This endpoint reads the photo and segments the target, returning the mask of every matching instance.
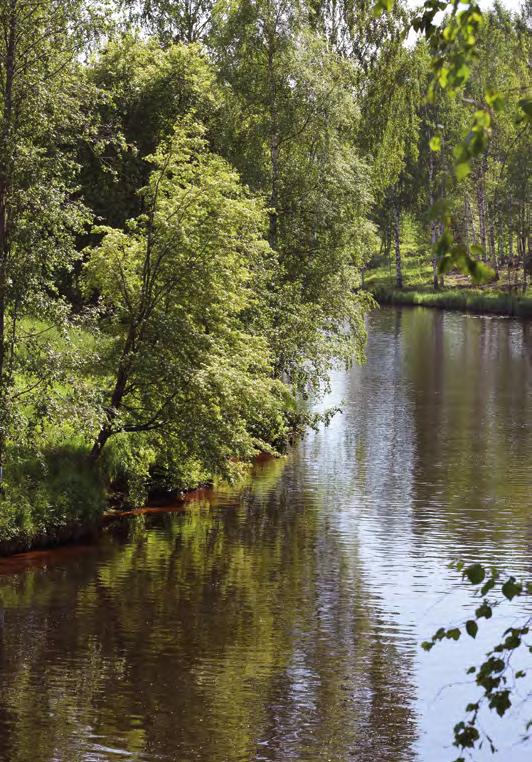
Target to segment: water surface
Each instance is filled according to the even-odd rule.
[[[246,487],[202,494],[182,511],[132,520],[121,538],[108,536],[92,547],[53,553],[15,566],[13,561],[0,562],[0,761],[5,762],[250,762],[442,762],[454,759],[450,732],[473,691],[464,669],[490,646],[492,639],[519,614],[518,606],[503,607],[476,639],[444,644],[425,655],[418,645],[440,625],[463,621],[474,602],[470,592],[446,564],[460,558],[493,562],[521,575],[531,573],[532,517],[532,324],[516,321],[418,309],[383,309],[369,317],[368,364],[334,374],[331,393],[321,406],[341,404],[343,412],[328,427],[308,436],[286,459],[259,463]],[[516,742],[529,713],[519,701],[509,718],[483,721],[501,750],[496,760],[530,761],[530,748]],[[520,687],[523,699],[531,685]]]

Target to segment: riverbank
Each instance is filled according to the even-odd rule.
[[[63,546],[94,541],[107,529],[132,518],[155,513],[169,513],[183,510],[186,503],[211,490],[212,484],[201,483],[168,495],[164,499],[160,493],[143,506],[136,508],[127,507],[121,508],[113,508],[112,504],[101,485],[97,488],[100,493],[99,505],[87,499],[87,510],[82,513],[78,508],[77,502],[74,498],[66,511],[60,513],[50,507],[41,518],[39,525],[30,521],[26,515],[26,526],[21,526],[16,534],[12,529],[11,536],[5,532],[0,538],[0,558],[9,557],[54,549]]]
[[[36,553],[45,552],[65,546],[96,541],[103,531],[120,523],[135,517],[157,513],[166,513],[182,511],[188,502],[209,489],[205,485],[201,485],[173,497],[169,497],[166,502],[160,502],[133,509],[115,510],[108,507],[97,515],[67,523],[62,526],[52,525],[33,535],[23,534],[7,539],[0,539],[0,559],[9,557],[30,555]]]
[[[157,490],[150,492],[145,504],[134,508],[127,499],[118,500],[116,493],[112,496],[101,480],[93,478],[91,484],[80,467],[83,490],[77,490],[69,496],[63,495],[64,500],[59,499],[58,492],[42,477],[41,485],[48,498],[48,504],[39,504],[39,494],[33,506],[37,508],[38,518],[24,506],[18,505],[19,511],[8,529],[9,516],[0,515],[0,559],[10,557],[23,557],[37,553],[43,553],[70,545],[95,542],[106,531],[118,531],[130,520],[155,514],[182,512],[187,504],[198,499],[211,499],[215,487],[219,492],[224,486],[215,480],[195,482],[186,487],[168,492]],[[255,467],[272,460],[283,460],[278,456],[260,452],[251,462],[239,462],[239,471],[236,477],[236,483],[247,483]],[[0,511],[10,504],[0,502]],[[86,504],[81,496],[85,490]],[[56,499],[52,508],[52,493]]]
[[[422,306],[431,308],[466,311],[482,314],[494,314],[525,318],[532,318],[532,286],[523,291],[523,270],[501,270],[499,279],[495,282],[479,286],[472,284],[469,278],[459,273],[452,273],[445,276],[444,286],[438,290],[433,289],[433,278],[432,265],[423,258],[412,256],[404,256],[402,265],[403,287],[398,289],[395,284],[395,274],[388,264],[374,267],[365,272],[363,286],[381,304]]]
[[[493,314],[532,319],[532,296],[523,296],[493,290],[485,292],[472,288],[445,288],[439,291],[417,288],[398,289],[390,286],[375,286],[367,289],[380,304],[421,306],[440,309],[465,311],[483,314]]]

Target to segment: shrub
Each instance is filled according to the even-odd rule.
[[[22,547],[30,547],[36,542],[53,539],[67,534],[71,530],[73,534],[93,524],[105,508],[106,498],[103,480],[100,472],[89,464],[85,449],[66,445],[48,449],[41,454],[29,453],[24,457],[17,453],[17,458],[9,459],[6,468],[5,492],[0,498],[0,542],[15,542]]]

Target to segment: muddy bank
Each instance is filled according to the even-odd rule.
[[[31,538],[23,537],[0,541],[0,563],[3,558],[40,557],[48,553],[55,553],[67,546],[76,547],[88,543],[94,543],[100,538],[102,531],[108,528],[112,528],[122,522],[137,516],[182,511],[190,500],[197,499],[209,495],[213,488],[209,486],[204,485],[176,495],[168,496],[165,499],[161,496],[151,501],[145,506],[134,509],[120,510],[107,510],[99,517],[85,524],[72,523],[58,528],[52,528]]]

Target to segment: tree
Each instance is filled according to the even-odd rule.
[[[257,4],[245,0],[227,10],[227,15],[212,32],[211,43],[222,86],[228,91],[218,149],[234,164],[253,191],[263,196],[269,209],[268,241],[279,254],[280,271],[269,289],[274,318],[270,341],[276,357],[276,374],[301,387],[324,380],[334,358],[351,356],[362,348],[364,335],[363,316],[369,301],[356,291],[359,284],[358,271],[373,233],[365,215],[371,199],[367,167],[354,148],[358,118],[353,67],[309,28],[303,8],[286,0],[261,0]]]
[[[113,38],[88,62],[87,77],[100,95],[96,103],[100,149],[95,152],[91,146],[82,147],[80,159],[82,163],[81,183],[83,197],[100,222],[116,227],[122,227],[128,219],[138,216],[143,211],[144,198],[137,192],[146,184],[153,167],[147,159],[156,149],[160,142],[172,134],[176,120],[193,114],[195,119],[208,127],[219,106],[220,97],[213,69],[198,45],[172,44],[163,49],[155,39],[146,39],[127,33]]]
[[[120,5],[125,9],[129,17],[133,22],[146,28],[166,44],[174,42],[180,42],[188,44],[202,41],[207,35],[210,29],[215,4],[214,0],[119,0]]]
[[[376,14],[374,4],[371,0],[309,0],[306,5],[310,23],[313,29],[325,38],[334,49],[351,60],[359,73],[358,84],[361,94],[372,78],[376,70],[386,58],[394,54],[403,46],[409,27],[408,12],[401,2],[395,2],[386,14]]]
[[[269,447],[254,434],[268,418],[278,419],[282,409],[278,385],[271,378],[271,359],[265,338],[244,328],[243,311],[253,311],[253,271],[266,267],[271,254],[261,236],[264,219],[260,204],[250,198],[227,163],[209,151],[200,129],[191,123],[179,126],[150,159],[154,168],[143,194],[146,212],[128,224],[125,230],[106,228],[101,245],[91,251],[84,273],[85,288],[95,289],[100,296],[104,329],[110,340],[104,362],[107,371],[102,422],[90,455],[97,461],[111,437],[134,434],[154,450],[154,461],[172,449],[183,459],[200,463],[210,473],[228,473],[230,456],[250,457],[259,446]]]
[[[49,377],[48,368],[53,357],[46,350],[41,331],[32,329],[27,320],[63,321],[67,310],[57,291],[61,273],[70,267],[75,256],[74,235],[82,231],[88,219],[87,211],[76,197],[76,145],[87,131],[88,118],[81,102],[89,96],[79,72],[78,57],[85,48],[91,7],[77,0],[7,0],[0,6],[0,475],[5,462],[7,441],[22,425],[30,405],[29,393],[42,391]]]
[[[419,50],[401,49],[397,50],[376,73],[367,91],[364,102],[364,121],[361,131],[361,141],[363,148],[372,158],[372,180],[377,203],[375,213],[376,219],[381,221],[382,232],[393,242],[395,258],[396,286],[402,289],[403,281],[400,241],[401,235],[401,213],[412,204],[416,192],[412,184],[414,167],[417,163],[419,154],[420,108],[422,100],[423,58]],[[391,91],[389,98],[384,95]]]

